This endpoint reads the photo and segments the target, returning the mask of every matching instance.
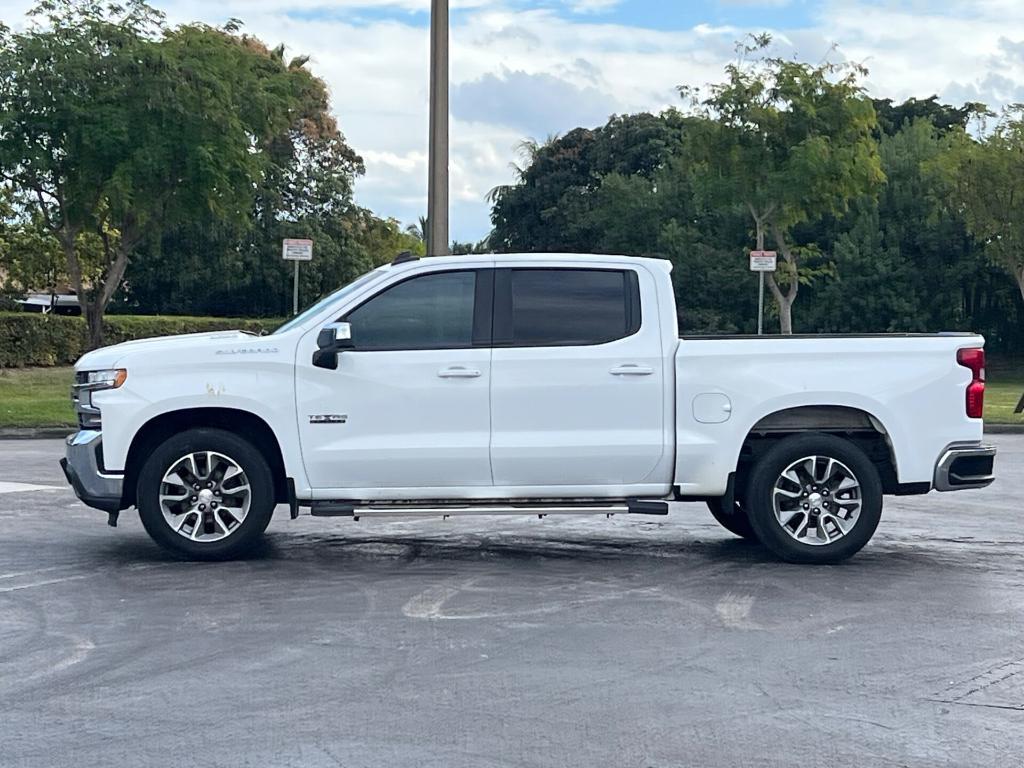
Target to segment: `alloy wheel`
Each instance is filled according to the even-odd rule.
[[[831,457],[817,455],[804,457],[790,464],[777,478],[772,492],[775,517],[781,527],[794,539],[801,543],[816,546],[832,544],[847,535],[854,527],[859,519],[862,503],[861,485],[855,474],[843,463]]]
[[[160,486],[159,501],[164,520],[173,531],[187,539],[199,542],[214,542],[226,538],[239,529],[249,512],[251,495],[248,478],[238,462],[224,454],[211,451],[197,451],[185,455],[173,462],[164,475]]]

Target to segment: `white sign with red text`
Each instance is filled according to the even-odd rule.
[[[282,256],[284,260],[301,261],[312,261],[313,241],[308,239],[284,239],[283,243]]]
[[[774,272],[777,268],[777,252],[773,251],[761,251],[755,250],[750,252],[750,270],[756,272]]]

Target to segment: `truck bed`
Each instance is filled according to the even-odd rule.
[[[972,378],[970,370],[957,363],[958,349],[983,346],[982,337],[965,333],[937,334],[906,334],[803,336],[683,336],[678,343],[675,360],[676,388],[676,482],[683,492],[705,492],[706,478],[715,477],[717,486],[735,465],[744,441],[758,424],[778,413],[815,403],[817,407],[842,408],[852,416],[866,417],[891,445],[900,483],[931,483],[937,459],[950,444],[982,440],[983,420],[967,418],[964,405],[966,389]]]

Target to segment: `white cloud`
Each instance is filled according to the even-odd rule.
[[[486,73],[481,78],[454,85],[451,94],[451,111],[453,116],[472,121],[492,123],[517,128],[529,136],[541,137],[556,131],[563,131],[579,125],[590,125],[603,122],[616,110],[616,99],[590,85],[578,86],[566,79],[549,74],[507,70],[498,74]]]
[[[479,238],[490,228],[484,195],[494,186],[510,182],[516,146],[527,134],[539,139],[582,122],[600,123],[608,113],[660,109],[678,103],[676,84],[701,85],[721,78],[723,66],[734,57],[733,43],[748,31],[761,31],[763,24],[745,25],[743,6],[776,7],[778,51],[816,61],[826,55],[834,42],[840,45],[837,55],[869,65],[867,84],[872,94],[898,100],[935,94],[954,101],[982,99],[996,106],[1020,95],[1024,77],[1024,5],[1018,0],[953,0],[940,4],[914,1],[832,0],[817,7],[810,21],[788,22],[802,16],[787,0],[724,0],[708,5],[707,22],[679,31],[660,31],[617,23],[594,11],[615,8],[618,21],[627,16],[631,1],[563,0],[559,12],[546,0],[542,9],[524,10],[532,0],[453,0],[452,47],[452,233],[461,240]],[[423,23],[428,0],[155,0],[174,24],[195,19],[218,24],[230,17],[241,17],[247,30],[270,43],[285,42],[292,52],[312,54],[311,68],[330,84],[335,111],[350,142],[367,160],[367,175],[356,184],[359,203],[408,222],[425,213],[428,62],[428,35]],[[18,25],[31,0],[0,0],[0,20]]]
[[[1024,62],[1016,60],[1000,41],[1024,39],[1024,5],[996,0],[977,0],[948,3],[941,12],[916,4],[909,10],[887,5],[881,6],[847,1],[833,3],[822,17],[828,28],[816,30],[823,38],[839,42],[841,50],[849,59],[865,63],[870,71],[866,84],[874,95],[901,100],[912,96],[923,97],[936,94],[954,101],[967,91],[997,107],[1006,102],[1006,89],[997,86],[1001,79],[1024,83]]]
[[[584,14],[603,13],[620,4],[623,0],[576,0],[570,3],[570,6],[574,12]]]
[[[409,173],[421,170],[426,167],[428,159],[426,152],[412,151],[401,154],[390,152],[383,152],[375,150],[367,150],[362,154],[367,166],[386,167],[402,173]]]

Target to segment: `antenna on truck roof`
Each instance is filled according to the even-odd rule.
[[[419,257],[408,251],[403,251],[397,255],[391,263],[392,266],[394,266],[413,261],[419,260]]]

